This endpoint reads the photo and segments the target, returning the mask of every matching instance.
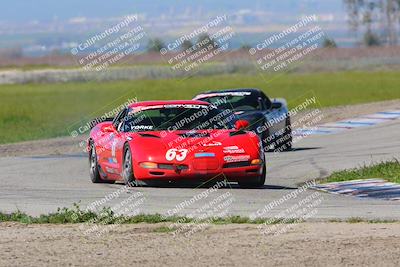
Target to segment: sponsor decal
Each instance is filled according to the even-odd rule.
[[[132,125],[131,128],[133,130],[151,130],[153,129],[153,125]]]
[[[153,106],[145,106],[133,107],[131,111],[130,111],[128,115],[133,115],[133,114],[141,112],[147,110],[158,109],[163,108],[163,105],[155,105]]]
[[[209,147],[220,146],[223,144],[219,142],[212,142],[210,143],[203,144],[204,147]]]
[[[181,108],[194,109],[198,109],[207,108],[210,106],[208,105],[201,105],[185,104],[170,104],[168,105],[164,105],[164,108]]]
[[[226,154],[241,154],[245,153],[245,150],[242,148],[237,147],[239,146],[228,146],[223,148],[223,152]]]
[[[225,147],[222,149],[227,150],[235,150],[240,148],[237,146],[227,146],[229,147]]]
[[[167,161],[173,161],[175,158],[178,161],[183,161],[186,157],[188,153],[188,150],[186,149],[169,149],[166,153],[166,155],[165,156]]]
[[[242,148],[238,149],[230,150],[226,150],[222,151],[226,154],[241,154],[245,153],[245,150]]]
[[[111,163],[118,163],[116,158],[112,157],[110,158],[108,158],[108,162]]]
[[[106,167],[105,170],[106,168],[106,172],[113,174],[117,174],[118,173],[117,170],[112,168]]]
[[[118,143],[118,139],[113,139],[111,147],[111,154],[112,158],[110,159],[112,159],[111,163],[117,163],[116,152],[116,147]]]
[[[215,153],[196,153],[195,156],[195,158],[199,158],[210,157],[215,157]]]
[[[225,156],[224,159],[225,162],[237,162],[248,161],[250,159],[250,155],[241,155],[237,156]]]
[[[195,99],[200,99],[212,97],[225,96],[250,96],[251,94],[251,92],[225,92],[221,93],[216,93],[206,94],[202,94],[196,97]]]
[[[160,109],[169,108],[177,108],[196,109],[217,109],[217,107],[215,105],[209,104],[200,105],[196,104],[169,104],[167,105],[161,105],[147,106],[135,107],[130,110],[129,115],[133,115],[133,114],[148,110]]]

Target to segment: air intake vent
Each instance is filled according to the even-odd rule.
[[[191,133],[190,132],[181,134],[178,135],[184,138],[201,138],[208,137],[211,135],[208,133]]]
[[[251,165],[250,162],[246,161],[242,162],[237,162],[227,163],[223,165],[223,168],[233,168],[246,167]]]
[[[161,138],[159,136],[151,134],[144,133],[140,133],[139,132],[140,136],[144,137],[153,138]]]

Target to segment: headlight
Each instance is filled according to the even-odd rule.
[[[140,166],[147,169],[156,169],[158,166],[158,164],[153,162],[144,162],[140,163]]]
[[[262,164],[262,160],[260,159],[254,159],[251,161],[251,165],[261,165]]]

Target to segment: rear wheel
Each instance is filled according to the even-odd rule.
[[[238,183],[241,188],[260,188],[264,186],[266,178],[266,168],[265,163],[262,168],[262,172],[260,175],[260,176],[253,180],[242,182],[240,182]]]
[[[95,146],[92,140],[89,144],[90,146],[89,161],[90,173],[90,177],[92,182],[95,183],[102,183],[106,182],[101,178],[99,171],[99,168],[97,160],[97,156]]]
[[[135,186],[136,184],[136,182],[133,171],[132,158],[132,154],[129,145],[125,145],[124,152],[124,157],[122,174],[123,180],[126,185],[131,186]]]

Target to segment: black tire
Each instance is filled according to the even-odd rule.
[[[94,183],[102,183],[106,182],[101,178],[99,171],[99,168],[97,160],[97,156],[95,148],[93,141],[90,141],[89,146],[90,144],[89,159],[89,172],[91,180]]]
[[[284,144],[285,151],[291,151],[292,149],[293,140],[292,133],[291,121],[289,115],[286,120],[286,124],[285,133],[286,140]]]
[[[127,143],[124,147],[124,155],[122,169],[122,177],[125,184],[125,185],[132,186],[136,186],[136,180],[134,176],[133,170],[132,159],[132,154],[130,148],[128,144]]]
[[[240,182],[238,183],[240,188],[246,189],[259,188],[263,187],[265,183],[266,177],[266,167],[264,163],[263,166],[262,172],[260,176],[254,180],[244,182]]]

